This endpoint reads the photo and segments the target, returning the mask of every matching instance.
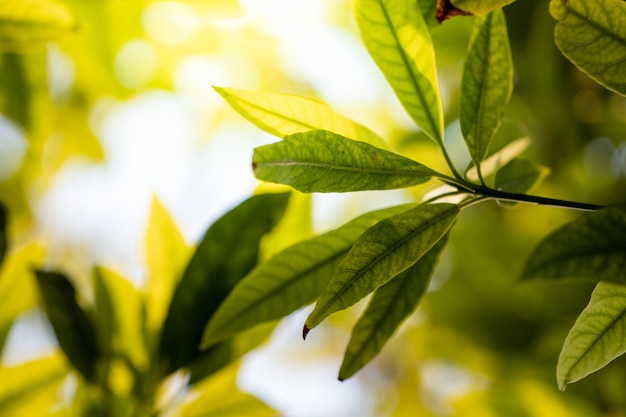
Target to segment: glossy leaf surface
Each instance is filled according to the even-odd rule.
[[[304,335],[332,313],[349,307],[389,280],[414,264],[444,236],[453,224],[459,212],[458,206],[448,203],[421,205],[408,211],[386,219],[367,230],[356,242],[337,268],[330,282],[318,299],[313,311],[306,320]]]
[[[461,100],[460,123],[462,132],[473,160],[477,166],[485,159],[492,140],[502,120],[506,106],[512,93],[513,81],[513,66],[504,13],[499,10],[485,15],[475,17],[474,26],[467,58],[464,67],[461,88]]]
[[[283,317],[315,300],[326,286],[338,264],[361,234],[383,219],[405,211],[410,207],[403,205],[370,212],[358,217],[339,228],[293,245],[277,254],[256,268],[236,286],[209,322],[203,338],[203,346],[208,346],[258,324]]]
[[[626,2],[619,0],[597,0],[593,1],[579,0],[552,0],[550,4],[550,13],[557,21],[554,34],[557,45],[563,54],[579,68],[599,83],[616,92],[626,95]]]
[[[623,204],[606,208],[595,212],[583,214],[578,218],[553,232],[538,245],[526,263],[522,279],[571,279],[593,281],[610,281],[618,283],[626,283],[626,219],[626,208]]]
[[[186,365],[198,357],[200,353],[198,347],[200,343],[204,327],[217,308],[239,280],[252,270],[258,260],[259,240],[278,223],[286,208],[289,197],[289,193],[256,195],[243,202],[220,218],[208,229],[186,268],[185,272],[174,293],[164,325],[161,340],[160,350],[168,366],[170,372]]]
[[[84,376],[87,381],[94,382],[96,378],[96,362],[100,355],[96,339],[96,331],[86,312],[78,304],[76,298],[76,292],[72,284],[64,275],[54,272],[36,271],[36,278],[39,286],[44,308],[61,348],[74,367]]]
[[[607,282],[600,282],[594,290],[589,303],[578,318],[567,336],[560,354],[557,369],[557,379],[560,390],[564,390],[567,384],[575,382],[596,371],[626,352],[626,286]]]
[[[256,148],[253,157],[253,168],[256,177],[261,180],[288,185],[302,192],[345,192],[365,190],[382,190],[406,187],[423,183],[429,180],[433,171],[419,163],[397,154],[377,148],[365,143],[351,140],[331,132],[319,130],[287,136],[283,141]]]
[[[435,65],[435,57],[429,30],[418,7],[411,0],[357,0],[355,4],[355,14],[357,23],[365,45],[373,59],[381,70],[403,106],[415,123],[431,138],[439,143],[443,143],[443,112]]]
[[[3,0],[0,4],[0,49],[7,51],[13,51],[43,47],[45,43],[54,40],[63,34],[73,29],[75,24],[70,10],[62,3],[52,0]]]
[[[386,142],[379,136],[368,128],[336,113],[333,109],[324,103],[314,100],[294,95],[259,91],[241,90],[231,88],[213,87],[237,112],[263,130],[281,138],[291,134],[305,132],[313,130],[327,130],[348,138],[365,142],[384,149],[388,148]]]
[[[401,324],[416,308],[427,289],[440,255],[447,242],[447,237],[444,237],[419,260],[412,266],[377,289],[374,293],[366,309],[352,330],[352,335],[339,372],[339,379],[343,380],[350,377],[375,357],[381,350],[387,341]]]

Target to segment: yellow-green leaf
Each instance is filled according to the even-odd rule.
[[[98,324],[98,337],[109,339],[101,341],[101,345],[109,349],[111,354],[125,358],[139,371],[145,371],[148,366],[148,353],[144,333],[143,313],[144,309],[143,300],[139,292],[127,279],[108,269],[100,267],[94,270],[94,283],[97,315],[100,320]]]
[[[267,132],[282,138],[288,135],[313,130],[328,130],[351,139],[365,142],[385,149],[389,147],[382,138],[372,131],[364,126],[338,114],[326,104],[318,101],[294,95],[216,87],[214,89],[238,112],[248,120]]]
[[[626,2],[619,0],[552,0],[550,4],[550,13],[558,21],[555,30],[555,40],[561,52],[579,68],[599,83],[612,90],[626,96]]]
[[[0,5],[0,49],[12,51],[29,50],[35,47],[41,47],[47,42],[52,41],[76,27],[71,12],[67,6],[60,2],[52,0],[1,0]]]
[[[575,382],[600,369],[616,358],[626,353],[626,286],[607,282],[600,282],[594,290],[589,303],[575,322],[566,339],[559,357],[557,368],[557,379],[560,390],[564,390],[567,384]]]
[[[436,71],[434,51],[428,27],[417,5],[412,0],[357,0],[355,6],[355,16],[365,45],[376,63],[381,70],[405,109],[416,124],[431,138],[439,143],[443,143],[443,112]]]
[[[180,279],[190,255],[190,250],[174,221],[160,201],[155,197],[153,201],[144,242],[148,272],[145,289],[146,309],[146,326],[153,334],[157,333],[163,323],[175,286]]]
[[[180,405],[176,408],[173,414],[174,417],[271,417],[278,416],[277,412],[252,395],[238,390],[237,381],[238,364],[233,364],[211,377],[195,385],[187,394]]]
[[[461,90],[460,121],[461,129],[474,163],[479,167],[487,155],[491,142],[503,118],[505,108],[511,95],[513,86],[513,66],[504,13],[500,10],[475,18],[468,54],[463,71]]]
[[[457,8],[463,11],[478,15],[487,13],[501,8],[509,4],[514,2],[516,0],[451,0],[451,3]]]

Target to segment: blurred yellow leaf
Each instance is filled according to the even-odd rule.
[[[0,4],[0,48],[12,51],[28,50],[42,46],[47,42],[54,40],[63,34],[73,29],[75,25],[71,11],[62,3],[51,0],[3,0]]]
[[[69,370],[63,355],[57,354],[56,355],[28,362],[19,366],[0,368],[0,413],[3,417],[16,416],[48,416],[51,408],[60,402],[59,388]]]
[[[193,387],[181,404],[175,411],[173,415],[177,417],[266,417],[278,416],[277,412],[252,395],[242,392],[237,388],[236,381],[238,369],[238,364],[234,363],[212,377],[204,380]]]
[[[105,341],[112,353],[124,356],[139,370],[147,369],[149,362],[143,329],[143,305],[141,295],[128,280],[114,272],[105,268],[97,268],[95,272],[96,307],[100,321],[99,326],[101,330],[99,336],[110,339]]]
[[[148,274],[146,290],[147,328],[154,332],[160,328],[167,312],[174,288],[180,279],[191,252],[179,230],[175,222],[159,200],[155,197],[152,202],[152,206],[147,229],[144,241]]]

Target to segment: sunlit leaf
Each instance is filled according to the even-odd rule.
[[[497,171],[495,179],[495,185],[496,189],[507,192],[516,193],[526,193],[530,192],[543,181],[550,171],[548,168],[527,159],[515,158]]]
[[[94,382],[96,377],[96,362],[100,355],[96,339],[96,331],[86,312],[78,304],[76,298],[76,292],[72,284],[64,275],[54,272],[36,271],[37,282],[39,286],[44,309],[53,328],[60,346],[72,365],[84,376],[87,381]]]
[[[557,381],[560,389],[564,390],[567,384],[575,382],[600,369],[616,358],[626,353],[626,286],[607,282],[600,282],[593,291],[590,302],[577,319],[566,339],[559,357],[557,368]]]
[[[7,230],[7,210],[5,206],[0,202],[0,267],[1,269],[7,249],[8,245]]]
[[[148,272],[145,289],[146,307],[146,325],[154,334],[160,329],[166,314],[175,287],[181,277],[190,254],[190,250],[187,245],[176,224],[159,200],[155,197],[152,201],[152,205],[144,242]]]
[[[258,127],[267,132],[282,138],[288,135],[315,130],[327,130],[351,139],[365,142],[384,149],[388,148],[386,142],[378,135],[366,127],[338,114],[326,104],[318,101],[294,95],[216,87],[214,89],[239,113]]]
[[[42,412],[42,415],[47,415],[45,407],[51,407],[59,402],[58,391],[63,380],[69,371],[66,361],[60,354],[48,357],[38,359],[13,367],[0,367],[0,381],[4,381],[0,386],[0,415],[16,415],[31,416],[33,412]],[[34,403],[40,410],[29,408]]]
[[[499,10],[485,15],[475,17],[474,26],[467,58],[464,67],[461,88],[461,98],[460,123],[465,141],[475,164],[479,165],[485,158],[492,140],[502,120],[505,108],[512,93],[513,81],[513,68],[504,13]]]
[[[101,342],[101,346],[107,346],[112,355],[125,357],[137,370],[142,371],[148,367],[148,354],[144,337],[143,308],[143,301],[138,291],[128,280],[112,271],[101,267],[94,270],[94,281],[96,308],[100,320],[98,324],[98,337],[103,337],[108,339]]]
[[[360,235],[382,219],[404,212],[413,206],[402,205],[371,212],[358,217],[339,228],[296,244],[277,254],[256,268],[238,284],[213,316],[206,329],[202,345],[206,347],[260,323],[281,318],[314,300],[322,292],[340,261]]]
[[[0,49],[12,51],[19,51],[25,48],[29,50],[35,47],[40,47],[73,29],[75,25],[71,12],[64,4],[53,0],[3,0],[0,4]]]
[[[197,384],[188,392],[182,403],[173,412],[173,417],[271,417],[278,416],[277,412],[252,395],[238,390],[237,381],[238,365],[234,364],[215,375]]]
[[[37,304],[37,290],[32,275],[31,269],[33,265],[40,264],[43,260],[45,256],[45,250],[37,243],[34,242],[20,248],[12,248],[7,254],[4,263],[0,269],[0,352],[4,344],[5,339],[8,334],[10,327],[18,314]]]
[[[186,268],[182,278],[175,290],[164,325],[160,345],[160,351],[170,372],[186,365],[198,357],[200,353],[198,348],[204,328],[217,308],[232,289],[257,263],[260,239],[278,223],[286,208],[289,197],[289,193],[256,195],[243,202],[220,218],[208,229]]]
[[[579,68],[599,83],[616,92],[626,95],[626,2],[619,0],[597,0],[593,1],[579,0],[552,0],[550,4],[550,13],[558,21],[555,30],[555,40],[561,52]]]
[[[610,207],[591,213],[585,213],[575,220],[563,226],[552,233],[538,245],[526,263],[522,278],[527,279],[539,278],[544,279],[571,279],[597,281],[603,280],[626,284],[626,206],[620,205]]]
[[[350,377],[374,358],[380,351],[405,318],[414,311],[428,287],[432,275],[441,253],[447,242],[447,237],[445,236],[412,266],[377,289],[374,293],[366,309],[352,330],[352,335],[339,372],[339,379],[343,380]]]
[[[331,314],[351,306],[389,280],[414,264],[440,240],[452,226],[459,212],[458,205],[444,203],[440,204],[425,204],[381,221],[369,229],[358,239],[337,268],[330,282],[318,299],[313,311],[308,317],[303,331],[304,335]]]
[[[443,113],[436,72],[434,51],[429,31],[420,11],[412,0],[357,0],[355,6],[355,15],[364,43],[372,57],[383,73],[404,107],[415,123],[430,137],[439,143],[443,143]]]
[[[522,137],[511,142],[498,151],[495,152],[482,161],[480,165],[483,178],[495,172],[500,168],[518,156],[529,147],[532,142],[529,137]],[[476,167],[474,164],[466,173],[467,178],[473,181],[478,181],[479,179]]]
[[[514,2],[516,0],[450,0],[455,7],[464,11],[472,13],[477,15],[487,13],[499,9],[509,4]]]
[[[364,190],[381,190],[407,187],[428,181],[434,172],[420,163],[394,153],[380,149],[365,143],[348,139],[328,131],[317,130],[288,136],[282,141],[256,148],[253,157],[253,168],[256,177],[261,180],[288,185],[302,192],[344,192]]]

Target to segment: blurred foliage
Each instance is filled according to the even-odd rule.
[[[238,358],[265,340],[274,324],[248,330],[201,353],[196,350],[208,317],[201,317],[188,347],[175,343],[185,336],[185,313],[168,327],[170,342],[162,342],[162,327],[193,253],[175,222],[155,197],[145,237],[148,284],[139,287],[105,265],[93,269],[87,277],[74,273],[79,259],[60,259],[51,236],[41,236],[34,210],[60,170],[73,160],[103,165],[108,158],[94,125],[111,106],[150,89],[178,90],[176,71],[188,56],[220,57],[241,83],[235,86],[319,97],[318,86],[287,71],[270,31],[231,23],[246,16],[246,8],[235,0],[135,1],[97,0],[3,0],[0,6],[0,125],[24,140],[24,153],[0,146],[0,349],[27,314],[53,303],[51,290],[40,296],[33,268],[73,272],[61,275],[63,303],[94,327],[98,352],[97,369],[85,371],[65,345],[80,342],[58,340],[59,346],[35,359],[14,363],[3,357],[0,374],[0,416],[181,415],[266,416],[278,414],[237,387]],[[570,327],[588,302],[592,288],[589,284],[519,283],[523,261],[544,235],[577,216],[565,210],[519,205],[512,209],[489,204],[467,209],[457,223],[420,307],[404,324],[379,356],[353,378],[377,389],[377,416],[581,416],[626,417],[626,358],[621,357],[603,369],[559,393],[554,374],[559,351]],[[516,1],[504,7],[514,66],[514,90],[503,121],[520,137],[531,137],[532,145],[524,148],[521,155],[550,168],[551,173],[534,193],[602,205],[623,200],[626,181],[626,98],[599,85],[562,55],[554,41],[555,21],[545,1]],[[458,167],[470,166],[458,125],[461,72],[472,30],[473,17],[455,17],[438,26],[434,18],[435,2],[419,1],[431,34],[442,92],[446,142]],[[395,150],[440,171],[447,168],[432,140],[397,116],[396,105],[384,95],[378,104],[360,112]],[[238,248],[236,237],[229,248],[241,249],[247,258],[246,269],[288,245],[310,236],[310,199],[293,194],[283,220],[269,234],[265,228],[249,248]],[[207,138],[226,120],[236,120],[234,113],[198,87],[196,106],[190,110]],[[357,40],[358,35],[347,1],[329,1],[330,19]],[[357,320],[353,310],[327,324],[344,331]],[[331,112],[330,107],[314,102],[300,102],[305,110]],[[430,183],[408,190],[416,200],[434,187]],[[232,100],[243,98],[243,90],[223,89],[219,92]],[[522,166],[509,168],[543,176],[543,168]],[[378,135],[358,124],[344,124],[378,140]],[[357,199],[344,221],[364,211]],[[234,271],[231,286],[248,271]],[[60,321],[49,315],[54,331]],[[218,298],[223,298],[230,288],[223,288]],[[195,309],[178,300],[175,305]],[[88,383],[76,369],[90,376]],[[223,77],[210,82],[220,86]],[[187,351],[175,354],[173,346]]]

